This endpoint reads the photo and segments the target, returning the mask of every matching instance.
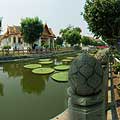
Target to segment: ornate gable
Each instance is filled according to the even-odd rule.
[[[41,36],[42,39],[55,38],[55,35],[53,33],[51,28],[48,28],[47,23],[46,25],[45,23],[43,32]]]

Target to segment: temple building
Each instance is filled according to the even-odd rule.
[[[48,46],[48,48],[54,48],[54,38],[56,37],[51,28],[48,28],[47,24],[45,24],[44,27],[42,34],[39,40],[39,46]]]
[[[22,50],[20,49],[25,49],[30,46],[29,45],[28,43],[25,43],[20,30],[20,26],[9,26],[8,25],[7,30],[4,34],[0,36],[0,45],[2,49],[4,46],[11,46],[11,49],[17,49]],[[47,24],[45,24],[44,27],[43,33],[41,34],[39,40],[35,42],[37,45],[41,47],[42,45],[42,47],[45,46],[43,47],[47,46],[49,48],[54,48],[54,42],[55,34],[53,33],[51,28],[48,28]]]

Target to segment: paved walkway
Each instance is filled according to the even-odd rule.
[[[113,73],[113,79],[114,87],[115,99],[117,106],[116,110],[117,108],[117,112],[119,119],[120,120],[120,92],[119,94],[117,88],[116,90],[116,85],[120,83],[120,76],[117,75]],[[111,111],[110,109],[107,113],[107,120],[112,120],[112,116]],[[111,93],[109,89],[108,92],[108,102],[111,103]],[[109,79],[108,84],[108,88],[109,88],[111,84]]]

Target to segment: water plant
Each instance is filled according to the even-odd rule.
[[[68,71],[64,72],[59,72],[52,75],[51,78],[56,81],[61,82],[67,82],[68,80]]]
[[[52,61],[42,61],[38,63],[45,65],[48,64],[52,64],[54,62]]]
[[[50,61],[52,59],[39,59],[39,61],[43,62],[44,61]]]
[[[25,65],[24,68],[35,69],[36,68],[40,68],[42,66],[39,64],[27,64],[29,65]]]
[[[59,66],[55,66],[54,69],[60,71],[68,70],[70,66],[68,65],[57,65]]]
[[[69,59],[63,59],[62,62],[71,62],[73,60]]]
[[[39,74],[50,74],[50,73],[54,72],[54,69],[50,68],[38,68],[33,70],[32,69],[32,73]]]
[[[67,57],[67,59],[73,60],[75,57]]]

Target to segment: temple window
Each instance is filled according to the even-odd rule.
[[[13,42],[16,43],[16,37],[13,37]]]
[[[18,43],[21,43],[21,38],[19,37],[18,39]]]

